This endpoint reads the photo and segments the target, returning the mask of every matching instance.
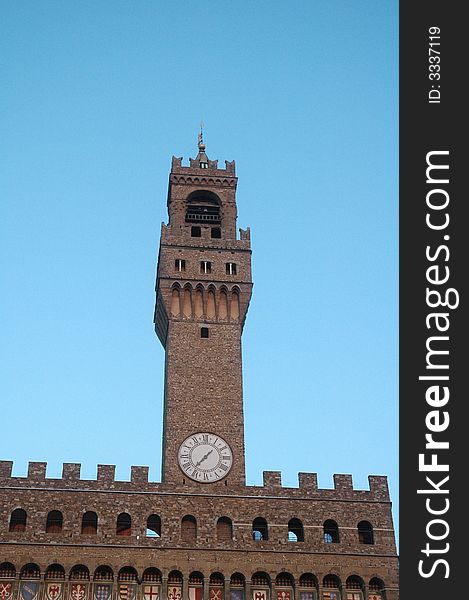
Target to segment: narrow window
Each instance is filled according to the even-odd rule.
[[[12,513],[10,519],[9,532],[21,532],[25,531],[27,519],[27,515],[24,509],[15,509]]]
[[[268,528],[266,520],[264,518],[258,517],[253,521],[252,530],[253,539],[256,541],[264,541],[268,540]]]
[[[63,517],[61,512],[55,510],[48,513],[46,524],[46,533],[59,533],[62,531],[63,523]]]
[[[324,541],[326,543],[340,543],[339,533],[339,529],[337,523],[333,520],[326,520],[323,525]]]
[[[200,163],[199,161],[199,165],[201,169],[208,169],[208,163],[206,162],[201,161]]]
[[[184,272],[186,269],[186,261],[183,259],[176,259],[175,262],[175,270],[179,272]]]
[[[82,524],[81,533],[87,535],[93,535],[97,534],[98,518],[96,512],[88,511],[83,515],[82,520]]]
[[[217,536],[217,541],[231,541],[233,536],[232,525],[232,521],[227,517],[220,517],[217,522],[216,528]]]
[[[146,533],[146,537],[161,537],[161,518],[157,515],[153,514],[148,517],[147,522]]]
[[[363,544],[374,545],[374,538],[372,525],[367,521],[361,521],[358,525],[358,531],[359,543]]]
[[[201,338],[205,338],[205,339],[209,338],[209,329],[206,327],[201,327]]]
[[[201,237],[201,227],[197,226],[192,226],[191,229],[191,237]]]
[[[195,518],[190,515],[186,515],[181,522],[181,540],[191,542],[196,540],[197,536],[197,523]]]
[[[288,526],[288,541],[293,542],[304,542],[304,532],[302,523],[298,518],[294,518],[289,521]]]
[[[117,518],[116,529],[116,535],[123,536],[131,536],[131,518],[129,514],[125,513],[121,513]]]
[[[211,238],[216,239],[220,239],[221,237],[221,229],[218,227],[212,227],[211,230]]]
[[[237,273],[237,267],[236,263],[228,262],[230,263],[226,263],[226,274],[229,275],[236,275]]]
[[[204,274],[210,274],[212,265],[210,261],[201,261],[200,266],[200,272]]]

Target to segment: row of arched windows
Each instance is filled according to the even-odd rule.
[[[290,572],[280,572],[272,579],[267,572],[258,571],[251,575],[250,582],[251,588],[268,589],[273,583],[277,587],[307,589],[317,591],[320,587],[326,590],[339,590],[354,591],[360,594],[367,588],[369,592],[374,592],[381,594],[385,588],[384,581],[378,577],[374,577],[367,581],[357,575],[350,575],[343,582],[337,574],[327,574],[321,579],[312,573],[304,573],[296,580]],[[75,565],[70,571],[67,577],[64,567],[59,564],[48,565],[43,579],[56,581],[65,580],[87,582],[93,581],[100,582],[112,582],[116,580],[120,582],[150,583],[161,584],[163,580],[162,572],[157,567],[150,567],[144,570],[140,577],[134,567],[128,566],[121,568],[118,572],[116,577],[112,568],[106,565],[99,565],[92,575],[86,565]],[[19,580],[32,580],[42,578],[39,566],[33,562],[21,567],[19,574]],[[0,579],[16,579],[17,571],[12,563],[1,563],[0,568]],[[227,578],[231,587],[244,588],[248,579],[239,571]],[[213,572],[207,579],[210,586],[223,587],[227,581],[221,572]],[[193,571],[188,578],[189,585],[203,585],[206,580],[203,573],[199,571]],[[167,580],[170,585],[182,585],[184,578],[180,571],[174,570],[168,574]]]
[[[185,515],[181,521],[181,540],[186,541],[195,541],[197,537],[197,521],[193,515]],[[233,521],[228,517],[220,517],[216,523],[216,535],[218,541],[228,541],[233,539]],[[11,513],[9,528],[9,532],[22,532],[26,530],[27,520],[27,514],[24,509],[18,508]],[[254,541],[267,541],[269,537],[269,528],[266,519],[262,517],[256,517],[252,523],[252,536]],[[93,535],[98,533],[98,516],[96,512],[88,511],[83,514],[81,526],[81,533],[87,535]],[[340,532],[336,521],[329,519],[323,523],[323,539],[325,543],[340,543]],[[63,514],[57,510],[48,512],[45,529],[46,533],[60,533],[63,528]],[[300,519],[292,518],[288,523],[288,541],[295,542],[304,542],[304,527]],[[132,519],[128,513],[122,513],[117,516],[115,533],[119,536],[132,536]],[[357,524],[358,541],[362,544],[374,544],[373,526],[367,521],[362,521]],[[159,515],[152,514],[147,518],[146,527],[146,537],[161,537],[161,519]]]
[[[173,317],[218,319],[238,321],[240,312],[239,303],[239,288],[234,288],[230,291],[224,287],[217,293],[214,286],[210,286],[206,291],[202,285],[198,285],[194,290],[189,284],[182,288],[176,284],[172,287],[171,305],[170,310]]]

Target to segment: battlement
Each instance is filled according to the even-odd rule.
[[[17,485],[25,488],[38,486],[55,488],[104,490],[155,492],[171,492],[175,486],[149,481],[149,466],[131,466],[130,481],[117,480],[115,475],[116,465],[97,465],[97,479],[81,479],[81,463],[63,463],[62,478],[47,478],[47,462],[28,462],[27,477],[12,477],[13,461],[0,461],[0,487],[7,487]],[[257,496],[275,496],[289,498],[310,498],[321,499],[389,502],[390,498],[386,476],[372,475],[368,476],[369,490],[355,489],[353,485],[352,474],[333,474],[334,488],[318,488],[317,473],[299,472],[298,477],[299,487],[283,487],[281,471],[263,471],[263,486],[238,486],[229,489],[238,494]],[[216,495],[224,493],[226,489],[209,487],[205,491]],[[187,486],[187,493],[193,493],[193,489]],[[137,485],[140,489],[134,490]]]
[[[197,171],[197,173],[208,171],[215,171],[223,173],[232,177],[235,176],[235,161],[229,161],[225,160],[225,168],[219,168],[218,164],[218,160],[211,160],[207,158],[206,161],[207,165],[203,170],[200,165],[200,156],[195,159],[189,158],[189,165],[182,165],[183,157],[172,156],[171,173],[186,173],[190,171]]]

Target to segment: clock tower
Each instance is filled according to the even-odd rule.
[[[200,133],[197,158],[189,160],[189,166],[182,166],[182,158],[173,157],[168,190],[168,224],[162,224],[156,284],[155,330],[165,349],[165,371],[162,478],[164,484],[179,486],[237,486],[245,484],[244,434],[241,337],[252,289],[250,236],[249,229],[237,231],[236,187],[235,162],[225,161],[225,168],[219,168],[218,161],[209,159]]]

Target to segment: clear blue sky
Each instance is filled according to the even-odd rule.
[[[297,485],[297,471],[315,471],[322,487],[332,487],[332,473],[352,473],[357,486],[367,488],[367,474],[387,474],[397,509],[397,418],[398,414],[397,309],[397,109],[397,2],[369,0],[220,2],[43,1],[3,2],[1,9],[0,63],[1,73],[1,296],[2,331],[0,388],[2,408],[1,458],[15,460],[14,474],[25,475],[28,460],[48,460],[48,476],[60,476],[62,462],[81,462],[83,477],[95,478],[97,462],[116,464],[119,478],[129,479],[131,465],[150,465],[150,478],[158,481],[160,474],[164,353],[153,331],[154,280],[161,221],[166,221],[166,197],[171,155],[195,156],[199,121],[204,120],[208,157],[237,161],[239,226],[252,228],[254,293],[243,337],[247,473],[249,483],[261,483],[263,470],[282,470],[284,484]]]

